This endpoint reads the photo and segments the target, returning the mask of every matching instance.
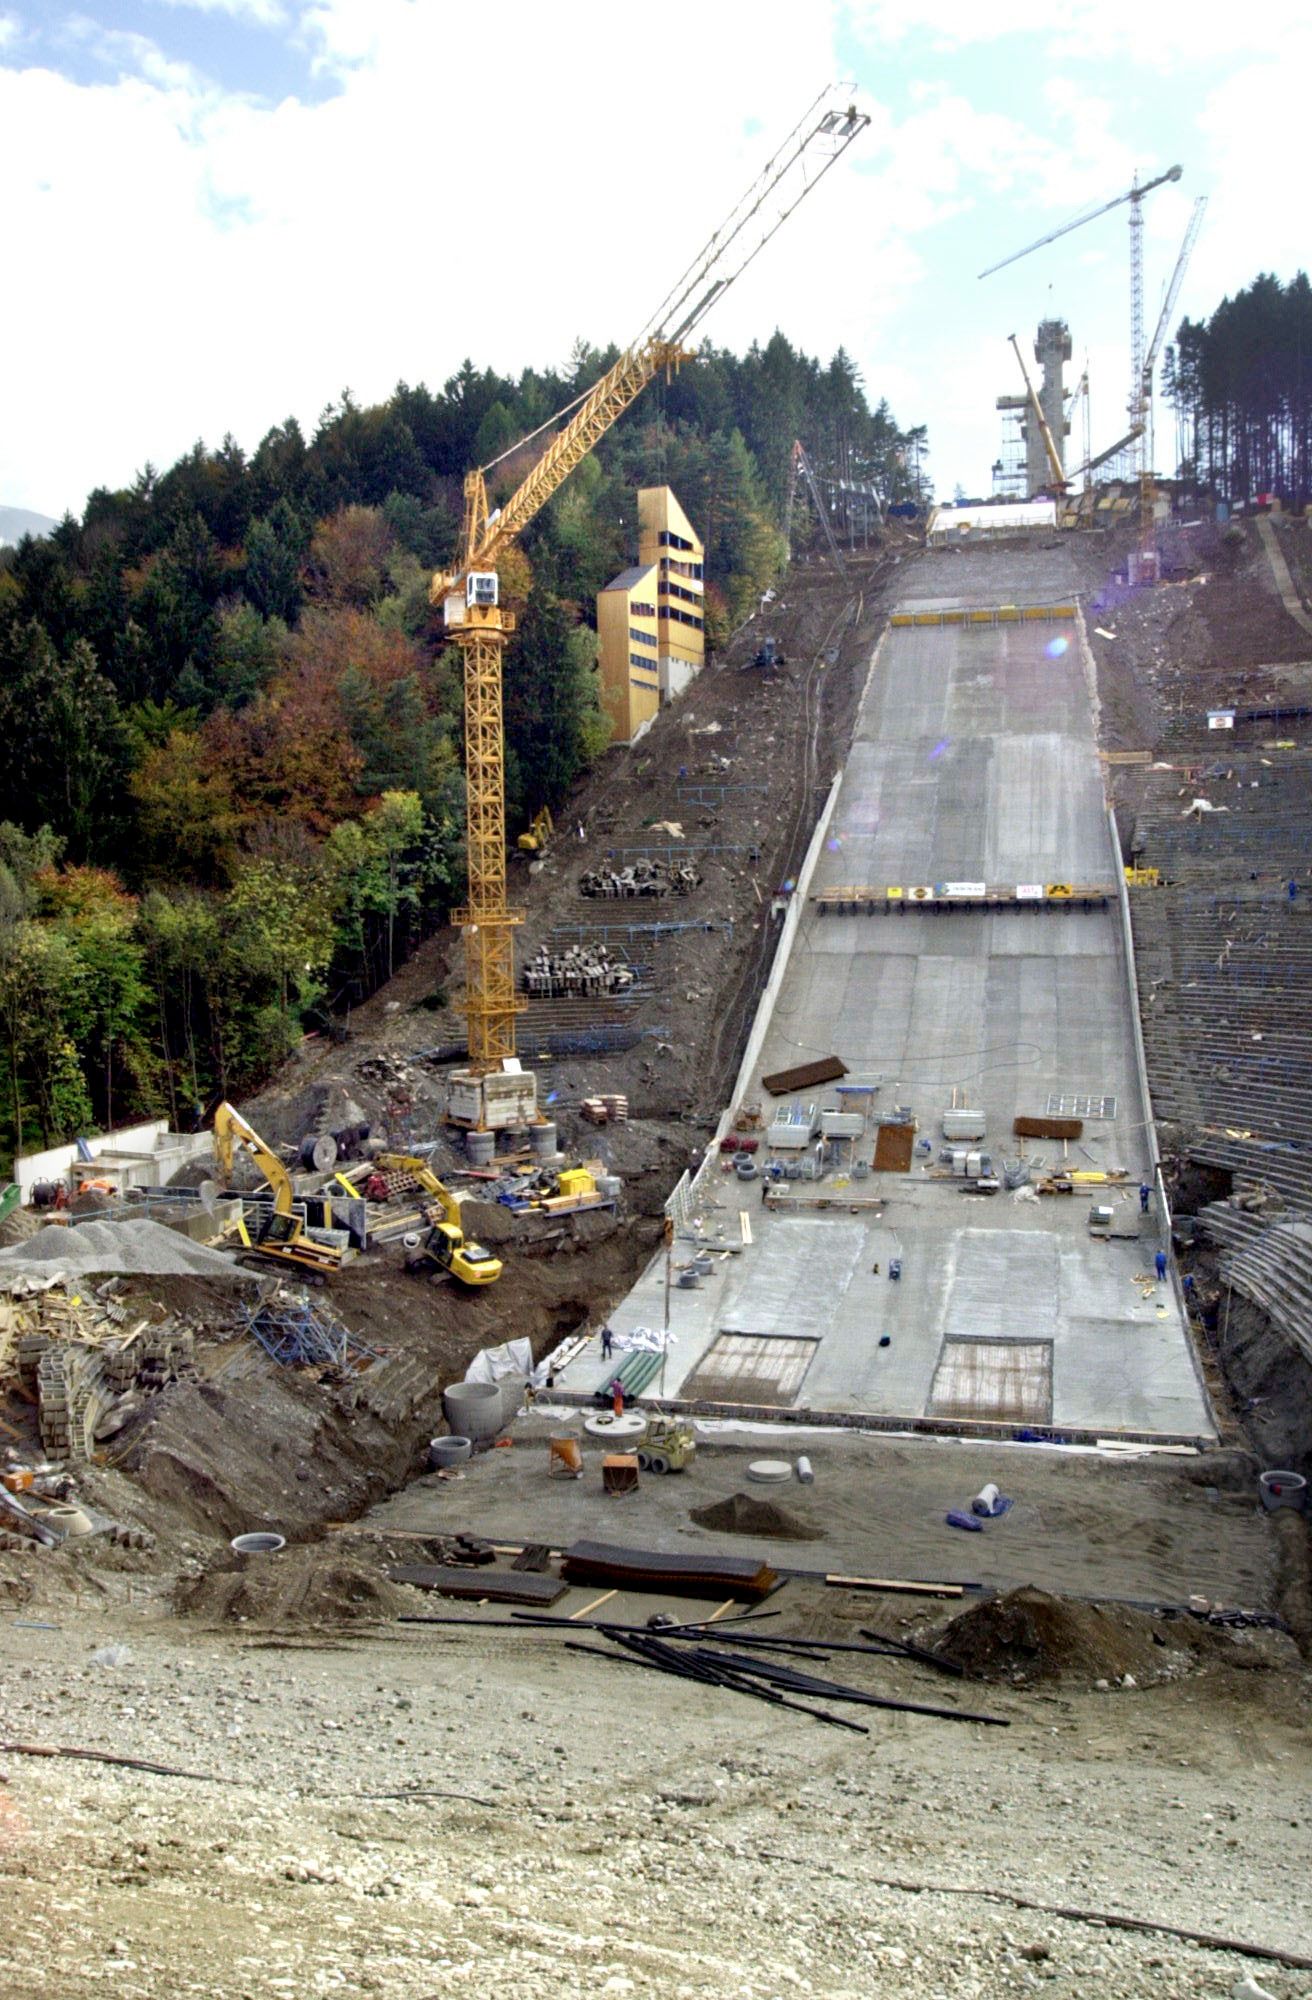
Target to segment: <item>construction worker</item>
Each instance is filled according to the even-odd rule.
[[[1141,1213],[1145,1214],[1148,1212],[1151,1190],[1148,1184],[1142,1183],[1139,1188],[1139,1197]]]
[[[612,1384],[612,1391],[613,1413],[616,1418],[621,1418],[624,1413],[625,1392],[623,1383],[617,1375]]]
[[[1164,1249],[1160,1249],[1156,1252],[1155,1263],[1156,1274],[1158,1282],[1164,1282],[1167,1274],[1167,1255]]]
[[[613,1351],[613,1331],[609,1324],[604,1324],[601,1330],[601,1349],[603,1358],[610,1358]]]

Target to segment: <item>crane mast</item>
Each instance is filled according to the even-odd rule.
[[[466,948],[466,1011],[470,1069],[481,1077],[515,1055],[515,1018],[524,1005],[515,988],[513,933],[524,913],[506,904],[503,655],[515,618],[500,606],[496,562],[651,380],[692,358],[686,339],[869,123],[840,86],[820,92],[727,217],[684,271],[640,333],[595,385],[551,422],[564,422],[508,501],[489,513],[485,475],[493,466],[473,469],[465,477],[461,557],[457,568],[433,576],[429,597],[443,604],[449,634],[462,655],[466,768],[468,897],[451,920],[463,928]]]
[[[1142,200],[1158,186],[1180,180],[1184,169],[1177,164],[1141,186],[1137,172],[1129,189],[1110,200],[1087,210],[1031,244],[980,272],[980,278],[987,277],[1126,202],[1130,209],[1130,388],[1128,402],[1129,432],[1121,444],[1135,443],[1135,463],[1140,485],[1141,554],[1151,545],[1151,480],[1146,433],[1149,421],[1149,402],[1144,389],[1143,258],[1142,233],[1143,229]]]
[[[799,473],[805,480],[812,503],[824,534],[829,551],[840,573],[845,571],[846,565],[836,538],[810,462],[800,441],[794,441],[792,453],[792,467],[785,532],[791,558],[791,524]]]
[[[1166,289],[1156,327],[1141,369],[1140,380],[1141,400],[1140,419],[1144,426],[1140,449],[1144,454],[1141,471],[1140,514],[1142,529],[1141,553],[1147,554],[1152,545],[1154,438],[1154,374],[1158,356],[1207,207],[1207,196],[1196,199],[1172,276]]]

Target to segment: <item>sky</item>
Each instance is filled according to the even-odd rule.
[[[1250,12],[1228,0],[927,0],[712,0],[662,13],[601,0],[503,0],[495,9],[401,0],[0,0],[0,169],[10,301],[1,332],[0,504],[79,514],[87,494],[231,433],[248,450],[291,414],[309,431],[345,387],[362,403],[384,399],[399,380],[439,388],[466,355],[505,372],[566,363],[575,340],[627,342],[821,87],[847,77],[872,124],[706,321],[705,336],[738,351],[775,330],[825,360],[842,345],[903,426],[926,423],[936,490],[985,495],[1002,436],[994,398],[1022,387],[1007,337],[1053,315],[1070,323],[1076,379],[1088,355],[1094,450],[1123,433],[1128,378],[1128,209],[1123,205],[991,279],[981,269],[1177,161],[1184,176],[1145,199],[1145,314],[1150,334],[1196,197],[1210,204],[1173,319],[1202,316],[1264,269],[1286,280],[1309,261],[1304,174],[1278,165],[1297,157],[1312,66],[1312,9],[1305,0],[1268,0]],[[1174,425],[1159,416],[1157,468],[1173,470]]]

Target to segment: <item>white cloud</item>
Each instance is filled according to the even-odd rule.
[[[346,384],[364,401],[385,396],[399,378],[439,386],[466,354],[505,372],[566,361],[575,337],[627,339],[759,168],[768,149],[836,70],[837,2],[800,8],[791,0],[719,0],[697,14],[695,60],[661,48],[651,16],[591,0],[552,10],[512,0],[493,19],[408,0],[169,0],[276,26],[280,20],[333,90],[324,101],[268,101],[223,91],[145,38],[81,29],[106,70],[103,83],[79,86],[47,69],[0,68],[0,183],[6,187],[7,260],[26,285],[8,326],[9,379],[20,383],[0,432],[0,499],[57,514],[97,484],[124,484],[145,459],[166,465],[201,434],[214,443],[230,428],[248,448],[291,412],[308,427]],[[873,125],[706,322],[709,338],[738,348],[776,326],[825,359],[841,341],[903,422],[929,421],[936,468],[975,487],[997,448],[993,398],[1015,372],[1005,335],[1056,309],[1095,351],[1095,431],[1109,442],[1124,396],[1127,303],[1124,210],[977,287],[974,272],[1094,200],[1109,198],[1156,149],[1125,111],[1126,67],[1052,60],[1031,100],[996,90],[1010,44],[978,70],[889,59],[869,64],[874,90],[858,92]],[[1298,175],[1271,175],[1261,132],[1300,131],[1307,36],[1290,27],[1285,60],[1248,60],[1190,90],[1186,179],[1145,204],[1149,326],[1199,188],[1214,199],[1179,311],[1204,311],[1263,265],[1289,275],[1307,252]],[[1011,27],[1054,47],[1038,0],[999,0],[987,9],[939,0],[932,31],[979,47]],[[1152,11],[1122,0],[1073,0],[1062,35],[1128,36],[1134,22],[1154,63],[1169,43]],[[870,3],[860,17],[883,34],[919,18]],[[1232,32],[1203,7],[1189,18],[1213,40]],[[1242,25],[1272,40],[1268,15]]]
[[[59,28],[60,39],[77,47],[97,60],[111,76],[138,75],[164,90],[203,90],[205,81],[189,64],[169,58],[152,39],[136,32],[107,28],[87,16],[72,16]]]
[[[161,4],[180,11],[191,11],[222,14],[237,19],[245,19],[262,26],[275,27],[285,26],[291,18],[288,7],[279,0],[157,0],[157,4]]]
[[[146,457],[165,464],[200,433],[213,441],[230,427],[248,446],[293,410],[306,424],[347,383],[364,399],[385,396],[399,377],[439,384],[468,353],[503,370],[567,360],[575,336],[627,337],[761,164],[763,140],[747,136],[748,115],[777,136],[835,69],[824,13],[799,38],[788,0],[710,9],[677,91],[652,95],[652,24],[611,7],[576,8],[568,43],[552,10],[504,9],[496,47],[473,18],[386,1],[325,0],[307,16],[313,47],[342,74],[342,89],[324,103],[267,105],[222,94],[133,41],[100,45],[127,73],[108,86],[80,87],[48,71],[0,72],[0,175],[11,190],[9,251],[40,299],[22,352],[23,408],[7,413],[0,484],[8,500],[78,505],[88,483],[123,483]],[[789,269],[768,252],[741,283],[737,325],[789,319]],[[817,292],[836,283],[809,218],[839,184],[836,174],[787,227]],[[796,53],[787,67],[776,56],[786,30]],[[57,435],[42,413],[64,413]]]
[[[920,38],[942,50],[961,50],[1019,37],[1060,57],[1084,63],[1113,56],[1130,58],[1148,68],[1169,74],[1231,56],[1278,52],[1307,25],[1306,0],[1265,0],[1261,8],[1241,9],[1220,0],[1082,0],[1065,0],[1059,11],[1047,0],[932,0],[925,9],[908,8],[903,0],[849,0],[848,17],[853,33],[874,49]]]

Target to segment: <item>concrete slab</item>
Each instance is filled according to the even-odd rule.
[[[757,1189],[711,1174],[701,1213],[707,1233],[738,1241],[738,1208],[750,1205],[754,1243],[695,1290],[673,1292],[665,1392],[673,1396],[721,1329],[818,1338],[796,1407],[895,1418],[927,1415],[945,1340],[1051,1341],[1053,1422],[1058,1426],[1210,1437],[1213,1422],[1172,1294],[1164,1286],[1145,1301],[1133,1278],[1151,1265],[1156,1242],[1100,1242],[1087,1236],[1088,1206],[1107,1191],[1036,1201],[974,1198],[932,1173],[942,1144],[940,1115],[955,1099],[983,1111],[995,1164],[1026,1149],[1034,1166],[1121,1167],[1132,1177],[1125,1193],[1109,1196],[1131,1226],[1150,1151],[1133,1054],[1131,995],[1116,909],[822,915],[807,901],[745,1098],[762,1099],[761,1075],[836,1053],[854,1079],[877,1083],[874,1112],[909,1104],[922,1142],[909,1173],[827,1178],[832,1210],[782,1215],[763,1209]],[[1114,871],[1088,685],[1077,635],[1040,623],[999,627],[898,628],[885,635],[810,889],[982,880],[995,884],[1111,880]],[[1013,1118],[1043,1111],[1050,1093],[1115,1094],[1118,1117],[1088,1124],[1077,1147],[1012,1138]],[[663,1324],[663,1259],[612,1316],[616,1329]],[[997,597],[1001,572],[992,554],[980,565],[982,602],[1042,601],[1063,586],[1036,581],[1029,552],[1025,598]],[[581,1392],[605,1379],[598,1352],[571,1367],[561,1386]],[[844,1213],[843,1194],[887,1197],[883,1213]],[[890,1258],[902,1259],[900,1283],[886,1277]],[[855,1150],[871,1159],[873,1128]],[[810,1094],[836,1104],[832,1085]]]

